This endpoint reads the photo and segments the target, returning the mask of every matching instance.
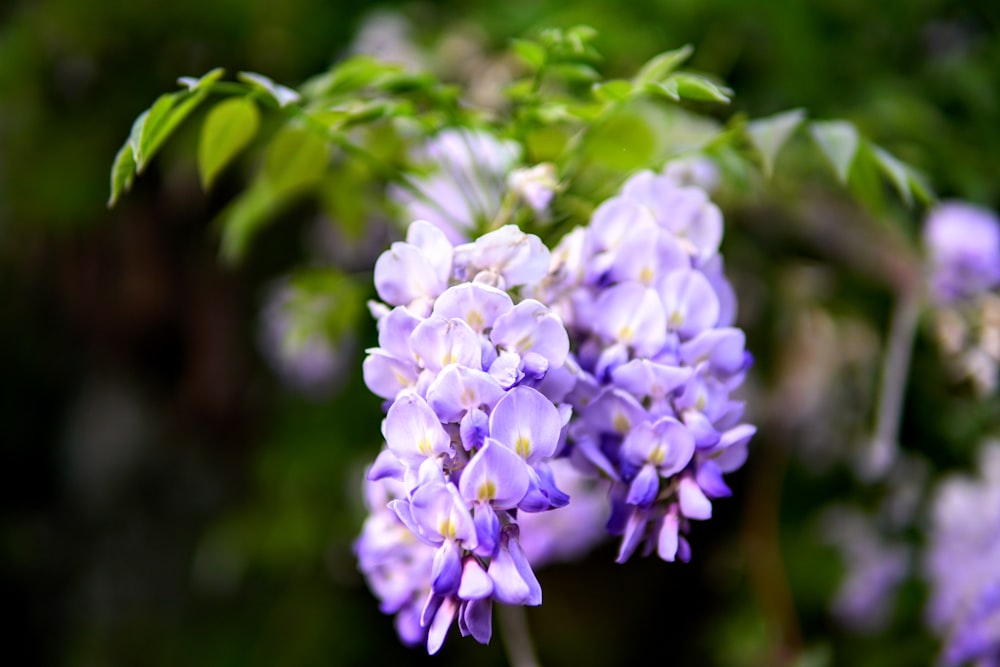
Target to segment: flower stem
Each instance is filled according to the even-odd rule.
[[[911,291],[898,295],[892,315],[881,375],[873,440],[864,456],[860,472],[866,479],[879,479],[886,474],[898,455],[900,419],[916,331],[918,326],[920,310],[919,295]]]
[[[534,648],[526,620],[525,610],[523,606],[517,605],[497,604],[498,617],[503,645],[511,667],[539,667],[539,663],[535,655]]]

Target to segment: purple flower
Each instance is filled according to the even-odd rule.
[[[949,201],[939,205],[929,214],[924,227],[924,244],[926,249],[929,287],[932,296],[936,301],[946,304],[975,296],[1000,285],[1000,219],[990,210],[971,204],[959,201]]]
[[[370,514],[365,521],[360,535],[353,545],[360,569],[373,593],[381,600],[380,609],[386,614],[396,614],[396,626],[401,639],[408,645],[415,645],[426,641],[427,630],[419,624],[420,611],[430,590],[431,572],[435,549],[413,538],[409,530],[387,506],[391,500],[406,496],[400,483],[390,479],[365,482],[365,497]]]
[[[268,289],[260,314],[258,342],[264,358],[285,386],[308,397],[318,400],[329,396],[341,384],[349,361],[355,358],[355,341],[352,336],[345,334],[335,341],[323,329],[321,321],[331,305],[315,299],[305,300],[299,296],[285,279]]]
[[[743,403],[734,397],[751,362],[744,333],[735,326],[735,295],[725,276],[718,250],[722,235],[722,216],[703,190],[643,171],[595,210],[590,225],[567,234],[551,254],[540,239],[510,224],[460,244],[426,220],[412,223],[405,242],[397,242],[375,263],[375,285],[384,303],[369,304],[378,322],[379,346],[369,350],[363,369],[369,389],[386,400],[385,447],[369,471],[369,479],[390,481],[399,494],[390,500],[393,538],[403,536],[431,550],[430,563],[417,586],[404,589],[410,601],[418,588],[425,598],[417,616],[411,606],[399,606],[406,631],[424,638],[430,653],[437,652],[456,619],[461,633],[486,643],[491,635],[492,602],[537,605],[543,596],[532,566],[581,554],[607,534],[620,536],[618,562],[655,551],[665,561],[690,559],[689,523],[711,518],[714,501],[732,494],[723,476],[743,465],[755,427],[742,421]]]
[[[359,565],[386,610],[397,614],[397,627],[405,641],[425,641],[429,653],[437,652],[456,619],[461,633],[486,643],[491,637],[492,603],[540,605],[542,592],[519,540],[518,512],[542,512],[567,505],[569,498],[557,485],[549,463],[561,450],[571,409],[561,401],[573,387],[572,371],[562,370],[569,356],[569,338],[561,321],[542,303],[507,290],[538,280],[549,267],[549,252],[538,238],[510,225],[455,248],[440,229],[420,220],[409,228],[406,241],[394,243],[376,262],[374,281],[383,303],[370,304],[379,327],[379,346],[369,350],[364,365],[364,379],[373,392],[387,400],[382,430],[386,445],[368,472],[370,481],[391,485],[395,495],[387,501],[388,512],[374,508],[358,543]],[[394,562],[375,546],[395,543],[405,553],[408,543],[421,544],[422,572],[405,571],[418,579],[396,592],[388,584]],[[418,612],[413,599],[422,596]]]
[[[563,507],[544,512],[524,513],[518,516],[520,531],[520,544],[532,566],[538,568],[557,562],[569,562],[577,559],[608,538],[605,527],[610,511],[608,493],[610,485],[607,481],[586,473],[577,468],[569,458],[557,458],[550,463],[550,468],[558,487],[567,491],[572,501]]]
[[[1000,657],[1000,443],[992,442],[981,450],[979,478],[955,474],[941,481],[933,496],[928,549],[923,562],[923,570],[930,588],[927,610],[927,622],[943,639],[942,664],[951,667],[970,664],[994,666]]]
[[[831,603],[833,615],[843,624],[858,631],[873,633],[883,630],[890,619],[894,594],[910,572],[910,551],[905,544],[895,542],[881,535],[875,525],[876,517],[867,515],[856,508],[838,507],[829,508],[823,517],[822,526],[825,540],[840,552],[845,568],[845,574]]]
[[[743,403],[734,397],[751,362],[743,332],[734,326],[736,311],[735,295],[723,271],[719,249],[723,230],[721,213],[701,188],[678,184],[674,177],[643,171],[629,179],[618,194],[597,206],[589,225],[566,235],[553,252],[548,275],[529,294],[561,316],[569,333],[571,354],[565,367],[577,369],[575,387],[565,396],[575,410],[568,434],[567,454],[579,469],[609,480],[611,505],[608,532],[622,537],[617,561],[623,562],[638,550],[645,555],[655,550],[663,560],[687,559],[691,551],[685,537],[690,521],[710,519],[714,500],[731,495],[722,476],[742,466],[755,427],[742,422]]]
[[[525,201],[536,213],[541,214],[546,211],[558,187],[555,164],[550,163],[542,163],[530,168],[523,168],[512,171],[507,178],[507,187]]]

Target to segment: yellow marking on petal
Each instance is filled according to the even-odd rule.
[[[651,284],[654,278],[654,273],[652,267],[647,266],[642,268],[639,274],[639,281],[647,285]]]
[[[683,314],[679,310],[673,312],[670,317],[667,325],[671,328],[678,328],[684,324],[685,318]]]
[[[665,457],[665,453],[664,449],[662,445],[655,447],[648,458],[649,463],[653,464],[654,466],[658,466],[662,464]]]
[[[409,379],[399,372],[394,370],[394,376],[397,381],[401,386],[405,387],[410,384]]]
[[[497,491],[496,486],[493,481],[487,480],[480,485],[477,490],[477,499],[485,502],[494,499]]]
[[[457,528],[450,516],[446,519],[442,519],[439,524],[438,531],[444,537],[450,539],[454,539],[457,533]]]
[[[519,352],[523,352],[528,350],[532,347],[534,343],[533,339],[530,334],[528,334],[517,340],[514,344],[513,348]]]
[[[626,325],[620,329],[617,335],[619,340],[624,343],[630,343],[634,335],[634,331],[630,326]]]
[[[429,456],[432,452],[431,445],[429,441],[426,436],[421,438],[418,442],[417,447],[418,451],[425,456]]]
[[[695,408],[699,411],[704,411],[707,404],[707,397],[704,391],[699,392],[695,405]]]
[[[630,422],[626,416],[622,413],[617,413],[613,419],[613,425],[617,433],[624,435],[630,430]]]
[[[446,366],[453,363],[457,363],[457,358],[452,350],[449,350],[442,358],[442,367]]]
[[[531,452],[531,443],[530,438],[522,434],[519,434],[515,442],[515,450],[517,454],[523,458],[527,458]]]
[[[469,387],[465,387],[461,393],[460,398],[461,405],[464,407],[469,408],[474,406],[476,402],[476,395],[474,391]]]
[[[467,314],[466,319],[467,323],[475,330],[481,330],[485,323],[484,319],[481,313],[476,310],[472,310]]]

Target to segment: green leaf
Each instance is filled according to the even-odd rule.
[[[854,197],[880,218],[884,207],[884,181],[870,146],[867,142],[859,142],[855,158],[848,173],[848,185]]]
[[[306,97],[313,99],[351,92],[373,84],[386,75],[402,72],[403,68],[399,65],[380,61],[370,55],[362,54],[345,59],[325,73],[312,78],[305,82],[300,88]]]
[[[215,68],[199,78],[189,77],[179,77],[178,84],[185,87],[190,92],[194,92],[208,86],[221,78],[225,71],[223,68]]]
[[[926,205],[933,204],[937,197],[933,191],[925,175],[908,166],[909,185],[916,198]]]
[[[329,155],[327,140],[315,132],[293,125],[288,125],[279,132],[271,142],[264,159],[263,171],[264,177],[275,196],[286,196],[294,194],[319,182],[327,165]]]
[[[612,102],[622,101],[628,98],[633,92],[633,85],[630,81],[622,79],[617,79],[596,83],[592,87],[592,91],[594,95],[598,100]]]
[[[647,84],[660,82],[690,57],[693,52],[693,46],[689,44],[677,49],[658,54],[645,63],[633,79],[636,86],[641,87]]]
[[[675,73],[669,77],[668,81],[673,81],[676,85],[676,89],[680,98],[689,100],[728,103],[732,94],[731,90],[716,83],[704,77],[688,73]]]
[[[585,153],[590,160],[612,169],[632,170],[649,164],[656,153],[658,145],[658,136],[649,123],[641,114],[632,112],[622,112],[610,117],[607,122],[594,128],[586,140]]]
[[[574,116],[570,111],[567,105],[555,102],[551,102],[539,106],[535,111],[536,117],[546,124],[551,124],[573,120]]]
[[[601,78],[600,74],[591,66],[581,63],[561,63],[550,66],[550,70],[555,74],[570,82],[594,82]]]
[[[746,130],[751,141],[761,154],[765,174],[770,177],[773,171],[773,166],[779,152],[793,132],[799,127],[806,115],[804,109],[794,109],[767,117],[754,120],[747,123]]]
[[[299,93],[287,87],[276,83],[268,77],[257,73],[242,71],[237,74],[238,79],[250,84],[256,89],[265,93],[281,107],[298,102],[300,98]]]
[[[394,95],[400,95],[421,92],[433,93],[435,89],[440,83],[434,75],[428,72],[415,72],[402,71],[402,72],[386,75],[379,83],[380,89]]]
[[[111,171],[111,192],[107,204],[108,208],[112,208],[120,197],[122,193],[127,191],[131,188],[135,175],[135,163],[132,145],[130,140],[126,140],[115,157]]]
[[[256,105],[250,98],[236,97],[221,101],[210,110],[202,126],[198,147],[198,164],[202,185],[205,190],[209,189],[217,176],[239,152],[247,146],[256,134],[259,126],[259,112]]]
[[[913,203],[913,194],[910,187],[910,176],[908,167],[885,149],[873,144],[871,145],[872,155],[878,167],[891,181],[906,204],[911,207]]]
[[[153,143],[162,132],[167,118],[180,93],[167,93],[160,96],[149,108],[139,115],[133,124],[130,139],[138,174],[142,172],[155,150]]]
[[[132,127],[130,138],[137,173],[141,174],[152,158],[166,140],[206,96],[208,91],[207,87],[202,86],[193,92],[184,91],[164,94],[159,97],[150,108],[139,115]]]
[[[536,42],[522,39],[514,39],[511,43],[511,47],[515,53],[519,57],[534,70],[538,70],[544,66],[547,57],[545,48]]]
[[[680,102],[680,95],[678,91],[678,86],[675,80],[669,79],[663,82],[652,82],[644,84],[644,88],[647,92],[666,97],[676,102]]]
[[[819,121],[811,123],[810,130],[813,138],[832,166],[841,183],[847,184],[848,177],[858,149],[859,141],[857,130],[850,122],[838,120],[832,121]]]

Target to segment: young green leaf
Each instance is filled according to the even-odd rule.
[[[690,57],[693,52],[693,46],[689,44],[679,48],[656,55],[643,65],[633,79],[635,86],[641,87],[647,84],[660,82]]]
[[[880,169],[891,181],[899,193],[904,202],[910,207],[913,203],[913,193],[910,186],[910,173],[906,165],[886,150],[874,144],[871,147],[873,158]]]
[[[122,193],[127,191],[131,188],[135,175],[135,163],[131,140],[126,140],[115,157],[111,171],[111,191],[107,205],[111,209],[116,203]]]
[[[138,173],[142,173],[144,169],[160,141],[158,137],[162,134],[166,119],[174,105],[180,93],[167,93],[159,96],[155,102],[137,118],[133,125],[130,140]]]
[[[250,84],[255,88],[265,93],[281,107],[298,102],[300,98],[299,93],[285,86],[276,83],[266,76],[257,73],[244,71],[238,73],[237,76],[240,80]]]
[[[515,54],[521,58],[526,64],[534,70],[540,69],[544,66],[547,57],[545,48],[536,42],[522,39],[514,39],[511,43],[511,47]]]
[[[150,108],[143,112],[134,122],[130,138],[137,173],[141,174],[152,158],[166,140],[206,96],[208,91],[207,87],[199,87],[195,92],[183,91],[161,95]]]
[[[908,166],[907,168],[909,184],[912,191],[916,198],[926,205],[933,204],[937,197],[933,191],[925,175],[913,168]]]
[[[837,176],[842,183],[846,184],[853,163],[858,149],[859,141],[857,130],[850,122],[838,120],[832,121],[818,121],[811,123],[810,128],[811,135],[832,166]]]
[[[567,81],[572,83],[579,82],[594,82],[601,78],[599,73],[591,66],[581,63],[559,63],[551,66],[550,68],[553,73]]]
[[[771,176],[776,157],[793,132],[799,127],[806,115],[803,109],[794,109],[767,117],[754,120],[747,123],[746,129],[750,139],[759,152],[762,158],[764,171],[767,177]]]
[[[695,101],[700,101],[728,103],[732,94],[732,90],[719,85],[704,77],[688,73],[675,73],[669,77],[668,81],[674,81],[679,97]]]
[[[622,79],[615,79],[597,83],[592,86],[592,91],[595,97],[600,101],[613,102],[622,101],[628,98],[633,92],[633,85],[630,81]]]
[[[225,71],[223,68],[215,68],[199,78],[189,77],[179,77],[178,84],[186,88],[189,92],[193,92],[208,86],[222,77]]]
[[[259,112],[256,105],[250,98],[236,97],[221,101],[210,110],[202,126],[198,147],[198,165],[203,189],[208,190],[221,170],[225,168],[232,159],[250,143],[259,128]]]
[[[644,84],[643,88],[648,92],[657,95],[663,96],[668,98],[675,102],[680,102],[680,96],[677,81],[673,79],[667,79],[666,81],[660,82],[651,82]]]

